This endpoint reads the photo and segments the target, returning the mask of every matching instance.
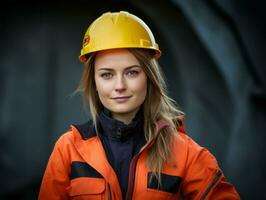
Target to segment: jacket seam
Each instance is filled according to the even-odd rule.
[[[216,174],[214,178],[212,180],[208,185],[206,189],[202,195],[201,194],[200,200],[205,200],[207,196],[211,190],[219,180],[222,175],[221,169],[220,171],[219,169],[217,173],[216,171]]]

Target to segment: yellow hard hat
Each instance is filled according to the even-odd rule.
[[[153,34],[149,28],[141,19],[134,15],[124,11],[118,12],[109,12],[105,13],[94,21],[89,27],[86,32],[83,41],[82,49],[79,58],[81,62],[86,62],[88,54],[99,51],[103,50],[119,48],[140,48],[152,50],[155,58],[159,58],[161,54],[158,45],[155,41]]]

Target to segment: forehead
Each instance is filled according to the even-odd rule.
[[[95,61],[95,67],[96,69],[101,68],[112,68],[116,69],[117,68],[121,68],[130,66],[135,65],[140,65],[139,61],[137,59],[129,50],[125,49],[113,49],[111,50],[107,50],[101,51],[96,54]]]

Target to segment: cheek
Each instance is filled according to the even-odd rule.
[[[144,77],[143,78],[139,80],[135,83],[133,89],[134,87],[134,91],[138,93],[143,99],[145,99],[147,91],[147,79],[148,78]]]
[[[110,84],[103,83],[103,82],[96,79],[95,82],[96,87],[98,94],[100,98],[106,96],[108,96],[110,92]]]

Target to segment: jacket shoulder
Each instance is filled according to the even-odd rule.
[[[70,129],[61,135],[57,140],[55,144],[55,148],[63,148],[63,146],[71,144],[73,144],[75,139],[75,136],[72,129],[70,127]]]
[[[95,136],[96,136],[96,130],[94,129],[91,121],[89,121],[87,122],[82,124],[76,125],[70,125],[70,126],[69,130],[62,134],[57,140],[55,144],[55,148],[59,149],[64,148],[64,146],[74,145],[75,142],[79,140],[86,140]]]
[[[214,156],[208,149],[203,146],[202,146],[195,141],[186,133],[180,132],[178,130],[178,135],[177,139],[179,144],[178,144],[179,146],[181,142],[182,144],[182,145],[186,152],[188,161],[193,161],[198,160],[201,162],[208,162],[212,164],[213,166],[218,164],[217,163],[216,159]]]
[[[191,153],[189,154],[192,155],[202,152],[200,151],[208,151],[207,149],[196,142],[195,142],[193,138],[192,139],[186,131],[185,124],[185,116],[183,115],[178,115],[175,120],[177,136],[177,140],[176,140],[178,144],[174,145],[177,146],[181,146],[186,149],[187,153]],[[179,149],[180,151],[180,148]]]
[[[193,168],[195,171],[200,170],[202,170],[199,168],[203,168],[208,167],[215,171],[219,168],[218,163],[215,157],[208,149],[203,146],[202,146],[195,141],[189,135],[186,131],[184,127],[184,119],[182,118],[179,122],[179,126],[177,126],[176,131],[176,138],[173,147],[173,153],[174,155],[185,171],[187,171]]]

